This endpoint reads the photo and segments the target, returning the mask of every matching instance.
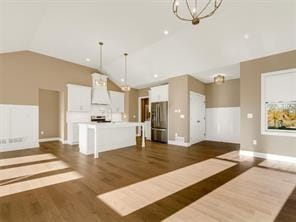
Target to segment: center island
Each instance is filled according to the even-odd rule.
[[[142,131],[142,147],[145,147],[145,140],[144,123],[136,122],[124,122],[104,123],[88,122],[83,123],[79,123],[79,146],[80,152],[87,155],[94,154],[94,157],[97,158],[99,157],[99,153],[102,152],[122,148],[136,145],[137,127],[141,127]]]

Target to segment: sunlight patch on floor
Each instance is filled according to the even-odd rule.
[[[52,154],[38,154],[29,156],[19,157],[4,159],[0,159],[0,167],[4,166],[9,168],[0,169],[0,181],[3,181],[0,184],[0,197],[2,197],[26,191],[28,191],[44,187],[61,183],[78,179],[82,177],[80,174],[74,171],[62,173],[57,170],[69,169],[69,167],[65,162],[56,159],[58,158]],[[54,173],[53,175],[45,176],[41,173]],[[36,162],[46,160],[52,160],[48,162],[36,163]],[[23,166],[12,166],[19,164],[27,164]],[[30,179],[31,176],[40,177],[38,178]]]
[[[240,151],[231,151],[233,152],[229,152],[219,156],[217,156],[217,158],[222,159],[234,161],[241,162],[248,161],[252,161],[255,159],[252,157],[240,154]]]
[[[62,161],[51,161],[51,162],[35,164],[17,167],[16,167],[5,169],[0,170],[0,180],[5,180],[19,177],[30,176],[42,173],[58,170],[65,169],[69,167],[67,164]],[[1,182],[0,184],[1,186]]]
[[[288,162],[284,161],[272,160],[266,160],[262,162],[258,165],[261,166],[266,167],[279,170],[295,173],[296,173],[296,163]]]
[[[260,221],[269,222],[274,221],[279,212],[294,189],[296,184],[296,175],[291,174],[258,167],[254,167],[222,186],[174,214],[164,220],[165,222],[194,221],[240,221],[244,222],[251,221]]]
[[[36,162],[41,161],[54,159],[58,158],[52,154],[37,154],[39,155],[34,155],[19,157],[3,159],[0,159],[0,167],[8,166],[13,165],[28,163]]]
[[[159,200],[175,193],[183,189],[201,181],[227,169],[231,168],[233,166],[237,165],[237,163],[221,160],[213,159],[209,159],[171,172],[146,180],[100,195],[97,197],[122,216],[127,215]]]
[[[15,183],[2,186],[0,186],[0,197],[2,197],[18,193],[35,189],[44,187],[61,183],[78,179],[82,177],[79,173],[72,171],[70,172],[57,174],[40,178]]]

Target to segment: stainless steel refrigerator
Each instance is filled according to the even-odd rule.
[[[166,143],[168,142],[168,102],[153,102],[155,103],[151,103],[151,128],[152,126],[151,133],[151,137],[152,141],[156,141]]]

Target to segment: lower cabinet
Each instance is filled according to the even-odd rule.
[[[79,127],[78,123],[74,122],[70,123],[68,123],[68,128],[67,126],[68,134],[68,144],[73,145],[78,144],[79,142]]]
[[[151,121],[145,121],[144,125],[145,129],[145,137],[147,140],[151,140]]]

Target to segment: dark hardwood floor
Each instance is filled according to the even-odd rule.
[[[0,197],[0,221],[26,222],[67,221],[81,221],[85,222],[92,221],[160,221],[166,218],[239,175],[262,161],[262,159],[255,159],[251,161],[242,162],[237,165],[171,195],[145,207],[125,217],[119,215],[97,198],[97,195],[165,173],[195,163],[235,150],[239,149],[238,145],[209,142],[204,142],[185,148],[164,144],[147,142],[145,150],[141,148],[140,144],[137,146],[101,153],[99,159],[94,159],[92,155],[86,156],[79,153],[77,146],[64,145],[58,142],[42,143],[39,149],[32,149],[10,152],[0,153],[0,159],[47,153],[52,153],[71,167],[69,168],[33,175],[11,183],[54,175],[63,172],[75,171],[83,175],[81,179],[66,182],[7,196]],[[278,216],[276,221],[296,221],[296,192],[295,189]],[[13,167],[52,161],[51,159],[38,162],[27,163],[11,166],[1,166],[0,170]],[[0,184],[3,182],[0,177]]]

